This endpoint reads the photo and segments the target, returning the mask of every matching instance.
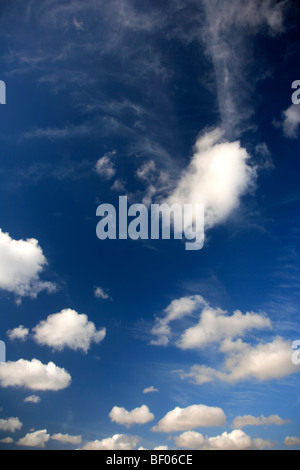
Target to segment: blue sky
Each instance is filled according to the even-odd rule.
[[[299,307],[299,145],[300,105],[292,103],[292,83],[299,79],[299,7],[293,1],[194,0],[138,1],[128,0],[25,0],[21,5],[13,0],[0,2],[0,79],[6,83],[7,105],[1,105],[0,222],[0,277],[1,339],[6,342],[7,363],[0,365],[0,449],[44,448],[49,449],[153,449],[159,447],[174,449],[300,449],[298,366],[292,363],[292,342],[300,338]],[[205,242],[203,250],[188,252],[179,240],[99,240],[96,235],[96,207],[104,202],[117,206],[119,196],[126,195],[132,203],[197,203],[205,205]]]

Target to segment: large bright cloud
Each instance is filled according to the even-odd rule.
[[[240,337],[248,331],[255,329],[271,328],[271,321],[264,315],[253,313],[248,313],[244,314],[236,310],[232,316],[228,316],[227,312],[217,309],[207,307],[203,309],[200,320],[198,324],[186,330],[178,342],[178,346],[182,349],[200,349],[205,347],[209,344],[215,342],[219,342],[224,339]]]
[[[21,359],[16,362],[8,362],[0,365],[0,386],[4,388],[11,387],[24,387],[33,390],[48,391],[46,390],[57,391],[67,388],[71,382],[71,376],[66,370],[57,366],[52,362],[50,362],[46,365],[36,359],[29,361]]]
[[[8,431],[13,433],[16,431],[21,429],[22,428],[22,424],[19,418],[13,417],[11,417],[7,419],[0,419],[0,430],[3,431]]]
[[[56,290],[56,286],[50,282],[41,281],[39,276],[47,264],[47,261],[39,244],[36,239],[18,240],[12,239],[8,233],[4,233],[0,228],[0,289],[13,293],[19,298],[26,296],[36,297],[39,292],[45,290],[51,293]]]
[[[154,426],[152,430],[158,432],[172,432],[190,430],[199,427],[208,427],[223,426],[226,422],[226,417],[224,411],[220,408],[214,407],[210,407],[203,405],[193,405],[183,409],[178,407],[166,414],[164,418],[160,420],[157,426]]]
[[[37,343],[41,345],[46,345],[57,350],[61,350],[68,348],[75,350],[80,350],[87,352],[93,342],[98,343],[102,341],[106,335],[106,329],[97,330],[93,322],[88,321],[88,317],[84,314],[78,314],[75,310],[65,309],[58,313],[48,316],[47,320],[41,322],[33,329],[34,333],[34,338]]]
[[[280,379],[300,371],[300,365],[296,366],[292,363],[291,356],[291,343],[278,336],[273,342],[267,343],[263,343],[253,346],[240,341],[234,342],[229,341],[223,344],[223,352],[227,355],[223,369],[218,370],[202,365],[196,365],[192,367],[190,373],[182,374],[182,378],[188,377],[193,379],[196,383],[201,384],[211,382],[217,380],[233,384],[241,381],[250,380],[256,380],[260,382],[276,379]]]
[[[253,439],[246,434],[241,430],[235,430],[230,433],[226,432],[219,436],[215,437],[205,437],[201,434],[193,431],[186,432],[175,438],[176,445],[181,448],[185,448],[195,450],[260,450],[273,447],[273,443],[259,438]]]
[[[290,423],[290,420],[285,420],[281,418],[277,415],[272,415],[268,417],[263,416],[263,415],[259,417],[255,417],[251,415],[247,415],[243,416],[239,416],[235,418],[232,427],[236,429],[242,429],[243,427],[250,426],[259,426],[274,425],[278,425],[278,426]]]
[[[239,206],[241,196],[250,190],[254,185],[256,178],[256,169],[250,165],[250,157],[246,150],[242,148],[239,142],[226,142],[223,138],[223,133],[221,129],[217,128],[200,136],[196,142],[194,155],[188,167],[184,172],[181,177],[176,188],[167,200],[168,204],[194,204],[192,205],[203,204],[205,207],[205,225],[209,228],[226,220],[235,208]]]
[[[149,422],[154,419],[154,414],[150,412],[149,408],[145,405],[144,405],[131,411],[127,411],[125,408],[121,408],[116,406],[112,409],[109,415],[112,421],[129,427],[135,424],[144,424]]]
[[[26,434],[26,436],[20,439],[17,443],[17,445],[27,447],[29,447],[44,448],[46,443],[50,440],[50,436],[47,432],[47,430],[40,430],[30,433]]]
[[[86,443],[83,447],[83,450],[125,450],[123,451],[131,450],[135,450],[138,443],[140,439],[137,437],[117,434],[110,438],[106,438],[100,441],[98,440]]]

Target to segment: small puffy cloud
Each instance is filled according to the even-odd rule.
[[[156,318],[155,324],[150,332],[157,337],[156,339],[151,341],[151,344],[154,345],[164,346],[168,345],[171,337],[171,330],[170,323],[184,318],[187,316],[192,315],[199,306],[203,306],[207,304],[203,297],[198,295],[194,295],[196,296],[191,296],[173,300],[169,305],[164,311],[164,317],[160,318]]]
[[[22,325],[20,325],[20,326],[14,329],[10,330],[7,331],[7,335],[11,341],[17,340],[24,341],[25,341],[29,334],[29,329],[26,328]]]
[[[189,430],[199,427],[208,427],[223,426],[226,422],[226,417],[224,411],[220,408],[214,407],[210,407],[203,405],[193,405],[183,409],[178,407],[166,414],[166,415],[163,419],[159,421],[158,425],[153,427],[152,430],[156,432],[173,432]]]
[[[125,192],[126,190],[125,186],[125,182],[119,179],[116,179],[111,187],[111,190],[117,192],[122,193],[120,192]]]
[[[296,366],[292,363],[291,356],[291,343],[278,336],[272,343],[263,343],[253,346],[240,341],[234,342],[227,341],[223,345],[223,352],[227,355],[223,370],[218,370],[200,365],[193,366],[190,373],[181,375],[182,378],[192,378],[196,383],[201,384],[211,382],[218,380],[229,383],[235,383],[247,380],[256,380],[260,382],[276,379],[280,379],[295,373],[300,372],[300,365]]]
[[[223,132],[219,127],[211,131],[206,132],[198,138],[195,147],[195,152],[191,161],[188,167],[183,173],[176,188],[166,201],[169,205],[176,204],[194,204],[192,205],[203,204],[205,207],[205,224],[207,228],[211,228],[220,223],[224,222],[239,205],[242,196],[253,188],[256,180],[256,169],[249,164],[250,157],[246,150],[240,146],[240,142],[226,142],[223,137]]]
[[[287,110],[283,112],[283,116],[284,120],[283,123],[283,127],[284,135],[289,138],[297,138],[298,136],[298,130],[300,123],[300,105],[291,105]]]
[[[80,445],[82,441],[82,437],[80,436],[73,436],[68,434],[64,434],[58,433],[51,436],[51,440],[54,440],[63,444],[69,444],[76,445]]]
[[[22,424],[19,418],[11,417],[12,418],[4,419],[0,419],[0,430],[3,431],[15,433],[14,432],[21,429],[22,428]]]
[[[51,293],[56,291],[56,285],[50,282],[41,281],[39,276],[47,264],[47,261],[39,244],[36,239],[18,240],[14,240],[8,233],[4,233],[0,228],[0,288],[16,295],[18,299],[27,296],[34,298],[42,291],[45,290]]]
[[[6,437],[8,438],[4,438],[0,440],[0,443],[7,444],[13,444],[14,442],[12,438],[10,437]]]
[[[47,320],[41,322],[33,329],[35,341],[41,345],[46,345],[60,351],[66,348],[69,348],[73,350],[81,350],[86,353],[93,342],[98,344],[106,337],[106,329],[97,330],[93,322],[88,321],[88,317],[84,314],[79,314],[75,311],[70,309],[64,309],[59,313],[48,316]]]
[[[249,415],[245,415],[247,416],[239,416],[235,418],[232,427],[236,429],[242,429],[243,427],[250,426],[261,426],[274,425],[278,425],[278,426],[290,423],[290,420],[285,420],[281,418],[277,415],[272,415],[268,417],[266,417],[262,415],[260,417],[256,417]]]
[[[136,447],[140,439],[137,437],[117,434],[112,437],[104,439],[100,441],[98,440],[86,443],[83,448],[83,450],[125,450],[123,451],[132,450],[136,450]]]
[[[148,387],[143,390],[143,394],[147,394],[152,393],[159,392],[159,390],[153,386],[149,386],[151,387]]]
[[[31,395],[31,396],[26,397],[24,400],[25,403],[29,403],[36,404],[40,403],[41,399],[40,397],[35,395]]]
[[[116,406],[112,409],[109,415],[112,421],[129,427],[135,424],[144,424],[149,422],[153,420],[154,416],[146,405],[142,405],[142,406],[131,411],[127,411],[125,408],[121,408]]]
[[[193,450],[239,450],[237,451],[246,450],[261,450],[267,448],[272,448],[274,444],[269,441],[257,438],[258,439],[253,439],[240,430],[235,430],[230,433],[224,432],[221,436],[207,438],[201,434],[193,431],[186,432],[175,438],[176,445],[181,448],[185,448]]]
[[[96,287],[94,290],[94,294],[96,298],[106,300],[110,299],[110,297],[106,291],[102,288],[100,287]]]
[[[116,172],[113,160],[114,155],[115,156],[116,152],[111,152],[106,154],[101,158],[97,161],[95,169],[96,169],[97,174],[108,180],[112,179],[115,175]]]
[[[293,437],[287,436],[284,441],[284,445],[288,446],[289,447],[300,446],[300,437]]]
[[[214,309],[209,307],[205,307],[202,312],[200,320],[198,324],[186,330],[178,342],[178,346],[182,349],[201,349],[205,347],[210,343],[219,342],[225,339],[231,339],[242,336],[248,331],[255,329],[271,328],[271,321],[264,315],[253,313],[248,313],[244,314],[236,310],[232,316],[228,316],[226,312],[219,309]]]
[[[50,434],[47,433],[47,430],[39,430],[41,431],[37,431],[30,433],[26,434],[26,436],[20,439],[19,440],[16,444],[20,446],[29,447],[31,447],[44,448],[46,443],[48,442],[50,438]]]
[[[67,388],[71,382],[71,376],[66,370],[57,366],[52,362],[50,362],[46,365],[35,359],[31,361],[21,359],[16,362],[8,362],[0,366],[0,386],[4,388],[11,387],[24,387],[33,390],[48,391],[57,391]]]
[[[158,446],[154,448],[154,451],[167,451],[169,450],[168,447],[169,446]]]

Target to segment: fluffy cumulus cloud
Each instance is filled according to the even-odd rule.
[[[176,345],[183,350],[192,349],[201,349],[212,343],[219,343],[224,340],[233,339],[244,335],[251,330],[271,328],[271,322],[266,315],[249,312],[244,314],[238,310],[231,315],[219,308],[212,308],[204,298],[200,295],[196,295],[173,300],[170,304],[164,311],[164,316],[156,318],[155,323],[151,331],[152,335],[157,337],[150,343],[156,345],[167,346],[174,335],[171,328],[171,324],[193,314],[197,314],[201,317],[197,324],[185,330],[176,342]]]
[[[22,325],[20,325],[20,326],[14,329],[10,330],[7,331],[7,335],[11,341],[17,340],[24,341],[25,341],[29,334],[29,330]]]
[[[36,359],[29,361],[21,359],[16,362],[8,362],[0,366],[0,384],[2,388],[13,387],[24,387],[33,390],[48,391],[57,391],[67,388],[71,382],[71,376],[66,370],[57,366],[52,362],[50,362],[46,365]]]
[[[248,192],[254,185],[256,178],[256,169],[250,165],[250,157],[245,149],[242,148],[239,142],[226,142],[223,138],[223,131],[218,128],[205,133],[198,138],[195,147],[195,152],[189,165],[182,175],[177,186],[171,195],[167,198],[167,204],[194,204],[192,205],[203,204],[205,207],[205,224],[208,229],[225,221],[235,209],[239,206],[242,195]]]
[[[135,424],[144,424],[149,422],[153,420],[154,416],[146,405],[142,405],[142,406],[131,411],[127,411],[125,408],[121,408],[116,406],[112,409],[109,415],[112,421],[129,427]]]
[[[117,434],[112,437],[104,439],[100,441],[98,440],[86,443],[83,447],[83,450],[125,450],[123,451],[131,450],[135,450],[138,443],[140,439],[137,437],[120,434]]]
[[[300,437],[293,437],[287,436],[284,441],[284,445],[285,445],[289,447],[299,446],[300,444]]]
[[[0,228],[0,289],[2,289],[15,294],[19,299],[25,296],[36,297],[39,292],[45,290],[51,293],[56,290],[56,286],[50,282],[41,281],[39,276],[47,264],[47,261],[39,244],[36,239],[18,240],[14,240],[8,233],[4,233]]]
[[[173,300],[169,305],[164,311],[164,316],[160,318],[156,318],[155,324],[151,331],[152,336],[153,335],[157,337],[150,342],[153,345],[167,346],[169,342],[172,334],[170,324],[171,323],[177,320],[181,320],[187,316],[192,315],[199,306],[207,305],[206,301],[200,295],[194,295],[196,296],[191,296]]]
[[[290,420],[285,420],[281,418],[277,415],[272,415],[268,417],[263,416],[263,415],[259,417],[255,417],[250,415],[245,415],[247,416],[239,416],[235,418],[232,427],[236,429],[242,429],[243,427],[250,426],[261,426],[274,425],[278,425],[278,426],[290,423]]]
[[[10,437],[6,437],[8,438],[4,438],[0,440],[0,443],[7,444],[13,444],[14,442],[14,440]]]
[[[178,407],[166,414],[164,418],[160,420],[157,426],[154,426],[152,430],[158,432],[173,432],[189,430],[199,427],[208,427],[223,426],[226,422],[226,417],[224,411],[220,408],[214,407],[210,407],[203,405],[193,405],[183,409]]]
[[[287,110],[283,112],[283,130],[286,137],[291,138],[296,138],[298,137],[298,133],[300,122],[300,105],[291,105]]]
[[[40,397],[35,395],[32,395],[27,397],[24,400],[25,403],[37,404],[40,403],[41,399]]]
[[[0,419],[0,430],[2,431],[6,431],[14,433],[14,432],[19,430],[22,428],[22,424],[19,418],[11,417],[12,418],[4,419]]]
[[[113,160],[113,156],[114,157],[116,152],[111,152],[106,154],[101,158],[97,161],[95,169],[96,169],[97,174],[108,180],[112,179],[115,175],[116,172]]]
[[[226,358],[224,366],[222,370],[218,370],[202,365],[197,365],[193,366],[190,372],[181,374],[181,378],[190,378],[198,384],[208,383],[217,380],[233,384],[241,381],[250,380],[255,380],[261,382],[276,379],[280,379],[295,373],[300,372],[300,365],[294,366],[291,359],[291,343],[278,336],[273,342],[267,343],[262,343],[253,346],[240,341],[234,342],[228,341],[223,344],[221,349],[226,354]]]
[[[226,432],[219,436],[215,437],[205,437],[201,434],[193,431],[186,432],[175,438],[176,445],[181,448],[185,448],[195,450],[239,450],[237,451],[246,450],[260,450],[273,447],[273,443],[259,438],[253,439],[246,434],[241,430],[235,430],[230,433]]]
[[[97,330],[93,322],[88,321],[88,317],[84,314],[79,314],[75,311],[70,309],[64,309],[59,313],[48,316],[47,320],[41,322],[33,329],[35,341],[41,345],[46,345],[56,350],[62,350],[66,348],[69,348],[73,350],[82,350],[83,352],[87,352],[93,342],[100,343],[106,335],[106,329]]]
[[[202,312],[200,320],[198,324],[186,330],[178,342],[178,346],[182,349],[200,349],[206,347],[209,343],[219,342],[225,339],[240,337],[248,331],[255,329],[271,328],[271,322],[266,316],[254,313],[248,313],[244,314],[236,310],[232,316],[228,316],[227,313],[219,309],[214,309],[209,307],[205,307]]]
[[[51,440],[54,440],[63,444],[69,444],[76,445],[80,445],[82,441],[82,437],[80,435],[76,436],[74,436],[67,434],[63,434],[59,433],[51,436]]]
[[[26,434],[26,436],[20,439],[17,443],[17,445],[25,447],[40,448],[44,448],[46,443],[50,440],[50,436],[47,432],[47,430],[40,430],[30,433]]]

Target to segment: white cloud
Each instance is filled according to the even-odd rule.
[[[8,233],[4,233],[0,228],[0,289],[13,293],[20,299],[21,297],[28,296],[35,298],[41,291],[45,290],[50,293],[55,292],[56,288],[55,284],[49,282],[41,281],[39,277],[44,268],[48,263],[37,240],[33,239],[21,240],[13,240]]]
[[[192,431],[186,432],[175,438],[176,445],[181,448],[185,448],[195,450],[260,450],[274,447],[272,442],[257,438],[253,439],[240,430],[235,430],[230,433],[224,432],[221,436],[206,438],[202,434]]]
[[[274,425],[278,425],[278,426],[290,423],[290,420],[285,420],[281,418],[277,415],[272,415],[268,417],[266,417],[262,415],[260,417],[256,417],[249,415],[245,415],[247,416],[239,416],[235,418],[232,427],[236,429],[241,429],[246,426],[259,426]]]
[[[16,444],[20,446],[29,447],[31,447],[44,448],[46,443],[50,440],[50,436],[47,432],[47,430],[39,430],[41,431],[37,431],[30,433],[26,434],[26,436],[20,439],[19,440]]]
[[[185,297],[178,299],[173,300],[165,310],[164,309],[165,316],[161,318],[156,318],[155,324],[151,332],[153,335],[157,336],[157,339],[151,341],[151,345],[160,345],[164,346],[168,345],[171,336],[171,332],[170,323],[174,321],[182,319],[187,316],[193,314],[199,305],[206,305],[206,301],[200,296],[196,295],[196,296]]]
[[[125,184],[125,182],[119,179],[116,179],[111,187],[111,190],[116,192],[120,192],[121,193],[126,191]]]
[[[219,342],[225,339],[232,339],[243,335],[248,331],[255,329],[271,328],[271,321],[264,315],[253,313],[249,313],[243,314],[239,311],[235,311],[232,316],[228,316],[226,312],[219,309],[214,309],[209,307],[205,307],[202,312],[200,320],[198,324],[186,330],[178,342],[178,346],[182,349],[201,349],[205,347],[210,343]]]
[[[182,373],[180,377],[184,378],[191,377],[196,383],[201,384],[218,380],[229,383],[234,383],[247,380],[256,380],[260,382],[276,379],[280,379],[287,376],[300,371],[300,366],[293,365],[291,358],[291,343],[282,339],[281,337],[277,337],[272,343],[263,343],[253,346],[240,341],[234,342],[227,341],[223,346],[223,350],[227,355],[223,370],[218,370],[200,365],[193,366],[189,374]]]
[[[176,188],[166,201],[169,205],[176,204],[193,204],[194,208],[198,204],[203,204],[205,207],[205,224],[208,229],[220,223],[224,222],[239,205],[241,196],[249,191],[253,187],[256,180],[256,169],[249,164],[250,157],[246,150],[241,147],[240,142],[226,142],[223,138],[223,131],[218,128],[207,132],[200,136],[196,142],[194,155],[188,167],[184,172],[181,177]]]
[[[31,396],[26,397],[24,400],[25,403],[29,403],[36,404],[40,403],[41,399],[40,397],[35,395],[31,395]]]
[[[82,441],[82,437],[80,436],[74,436],[67,434],[63,434],[59,433],[51,436],[51,440],[54,440],[64,444],[80,445]]]
[[[110,297],[106,291],[102,288],[100,287],[96,287],[94,291],[94,294],[96,298],[106,300],[110,299]]]
[[[135,424],[144,424],[149,422],[153,420],[154,416],[146,405],[142,405],[142,406],[131,411],[127,411],[125,408],[121,408],[116,406],[112,409],[109,415],[112,422],[114,422],[125,425],[125,426],[129,427]]]
[[[16,362],[9,362],[5,363],[0,366],[0,384],[2,388],[13,387],[24,387],[33,390],[38,390],[45,391],[49,390],[56,391],[67,388],[71,382],[71,376],[66,370],[57,366],[52,362],[50,362],[46,365],[35,359],[31,361],[21,359]]]
[[[117,434],[112,437],[104,439],[100,441],[96,440],[96,441],[86,443],[83,448],[83,450],[125,450],[123,451],[130,450],[135,450],[138,443],[140,439],[136,437],[132,436],[122,435]]]
[[[7,333],[7,335],[11,341],[16,340],[25,341],[27,337],[29,334],[29,330],[22,325],[20,325],[20,326],[12,330],[8,330]]]
[[[21,429],[22,428],[22,424],[19,419],[20,418],[10,417],[12,418],[4,419],[0,419],[0,430],[3,431],[8,431],[13,433],[16,431]]]
[[[297,138],[298,136],[298,130],[300,123],[300,105],[291,105],[287,110],[283,112],[283,119],[284,117],[283,126],[283,130],[286,137],[293,138]]]
[[[65,348],[69,348],[75,350],[80,350],[87,352],[90,347],[92,342],[99,343],[106,337],[106,329],[97,330],[93,322],[88,321],[88,317],[84,314],[79,314],[75,311],[70,309],[64,309],[59,313],[48,316],[47,321],[42,321],[33,329],[35,341],[41,345],[46,345],[60,351]]]
[[[254,85],[260,78],[259,70],[255,69],[256,75],[253,74],[253,67],[252,46],[254,34],[260,31],[269,33],[273,35],[283,32],[284,28],[284,18],[286,2],[278,2],[274,0],[253,0],[249,3],[242,0],[236,0],[220,2],[219,0],[203,0],[206,14],[206,19],[200,31],[201,36],[206,47],[206,51],[212,62],[214,69],[217,88],[217,100],[223,128],[227,137],[231,139],[249,126],[248,121],[253,114],[253,106],[250,99],[254,90]],[[197,30],[197,39],[200,34]],[[243,82],[239,78],[243,76]]]
[[[4,438],[0,440],[0,443],[7,444],[13,444],[14,442],[12,438],[10,437],[6,437],[8,438]]]
[[[169,446],[158,446],[154,448],[154,451],[167,451],[169,450],[168,447]]]
[[[143,390],[143,394],[147,394],[152,393],[159,392],[159,390],[153,386],[149,386],[151,387],[148,387]]]
[[[97,174],[108,180],[112,179],[115,175],[116,171],[115,168],[114,163],[111,159],[115,156],[116,152],[111,152],[106,154],[96,162],[96,170]]]
[[[178,407],[166,414],[166,415],[163,419],[159,421],[158,425],[153,427],[152,430],[156,432],[172,432],[190,430],[199,427],[208,427],[223,426],[226,422],[226,417],[224,411],[220,408],[214,407],[210,407],[203,405],[193,405],[183,409]]]
[[[287,446],[291,447],[295,446],[299,446],[300,444],[300,438],[298,437],[293,437],[287,436],[284,441],[284,444]]]

